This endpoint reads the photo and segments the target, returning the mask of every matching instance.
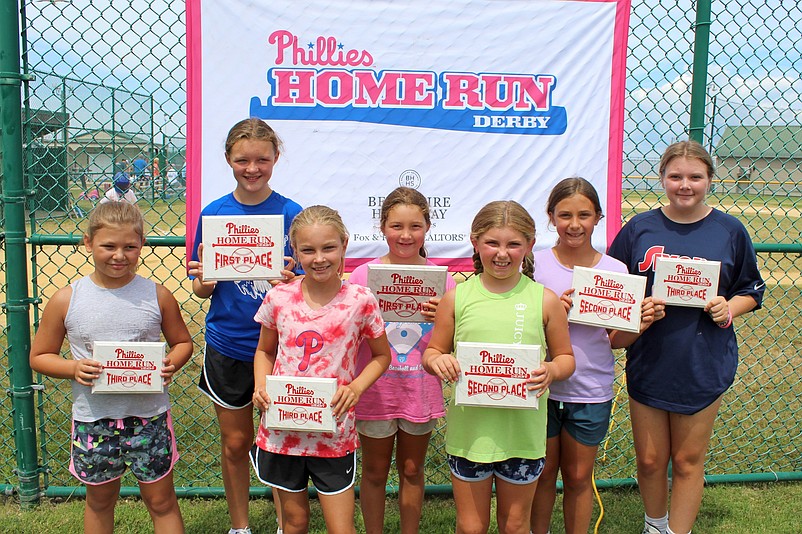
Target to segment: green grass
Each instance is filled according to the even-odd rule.
[[[714,485],[705,489],[704,501],[693,532],[708,534],[790,534],[799,532],[798,506],[802,499],[802,483],[772,483],[751,485]],[[24,534],[57,531],[62,534],[80,533],[82,529],[83,500],[79,499],[59,500],[46,500],[36,509],[23,511],[13,499],[3,498],[0,502],[0,531]],[[605,513],[598,532],[612,534],[639,533],[642,526],[642,509],[638,492],[630,487],[600,492]],[[202,534],[226,531],[228,522],[226,505],[224,499],[181,499],[180,504],[188,532]],[[455,521],[455,508],[451,496],[428,496],[424,503],[421,533],[453,533]],[[145,506],[138,499],[128,498],[121,500],[117,507],[115,532],[124,534],[153,532]],[[250,509],[250,522],[254,533],[275,533],[275,510],[269,499],[252,499]],[[385,532],[398,532],[400,527],[396,499],[391,497],[387,502]],[[325,529],[318,501],[312,499],[311,533],[324,533]],[[563,534],[559,496],[552,523],[552,534]],[[355,522],[358,532],[363,532],[360,513],[357,508]],[[598,518],[600,508],[596,504],[593,522]],[[490,532],[498,532],[493,524]]]

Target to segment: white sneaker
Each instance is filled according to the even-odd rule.
[[[252,534],[251,530],[248,526],[244,528],[231,528],[228,533],[229,534]]]
[[[642,534],[665,534],[662,532],[656,527],[652,525],[647,523],[644,527]]]

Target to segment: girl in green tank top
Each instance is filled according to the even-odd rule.
[[[497,498],[497,519],[499,532],[528,532],[530,510],[538,478],[544,462],[546,434],[545,400],[550,382],[567,379],[574,372],[574,360],[568,332],[567,315],[556,294],[532,280],[532,251],[535,233],[534,220],[521,205],[513,201],[495,201],[483,207],[473,220],[471,231],[475,276],[444,295],[437,310],[434,330],[423,360],[424,369],[443,380],[456,382],[462,371],[453,351],[458,341],[541,345],[545,350],[546,358],[538,368],[530,370],[526,388],[542,399],[540,410],[463,406],[449,406],[446,444],[457,513],[457,532],[485,532],[489,529],[492,491],[495,482]]]

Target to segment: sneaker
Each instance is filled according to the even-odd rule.
[[[646,523],[642,532],[642,534],[665,534],[656,527],[648,523]]]
[[[248,526],[244,528],[231,528],[228,533],[229,534],[252,534],[251,530]]]

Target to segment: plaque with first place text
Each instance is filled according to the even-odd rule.
[[[432,297],[441,297],[445,291],[447,276],[447,266],[380,264],[368,264],[367,284],[378,300],[384,322],[430,322],[421,312],[423,304],[427,303]]]
[[[457,342],[456,357],[462,371],[455,385],[455,405],[507,408],[538,408],[537,391],[528,391],[527,384],[531,371],[539,367],[541,347],[537,345],[479,343],[472,342]]]
[[[91,391],[93,394],[126,393],[142,394],[151,393],[158,393],[163,391],[163,379],[160,374],[166,352],[166,344],[162,342],[108,342],[94,341],[93,346],[93,359],[101,363],[103,367],[99,377],[94,380]]]
[[[568,322],[632,332],[639,332],[641,319],[641,304],[644,298],[647,278],[641,276],[576,266],[573,270],[572,286],[574,290],[572,297],[573,304],[568,314]]]
[[[292,430],[311,432],[336,432],[336,423],[331,406],[331,401],[337,390],[337,378],[311,378],[303,377],[266,375],[266,392],[272,401],[264,415],[264,426],[271,429]]]
[[[283,215],[246,215],[240,216],[217,215],[202,217],[203,251],[203,280],[215,281],[262,280],[281,279],[284,266],[284,224]]]
[[[690,307],[704,308],[709,301],[717,295],[720,272],[720,262],[677,258],[659,257],[655,259],[655,271],[652,297],[665,300],[666,304]]]

